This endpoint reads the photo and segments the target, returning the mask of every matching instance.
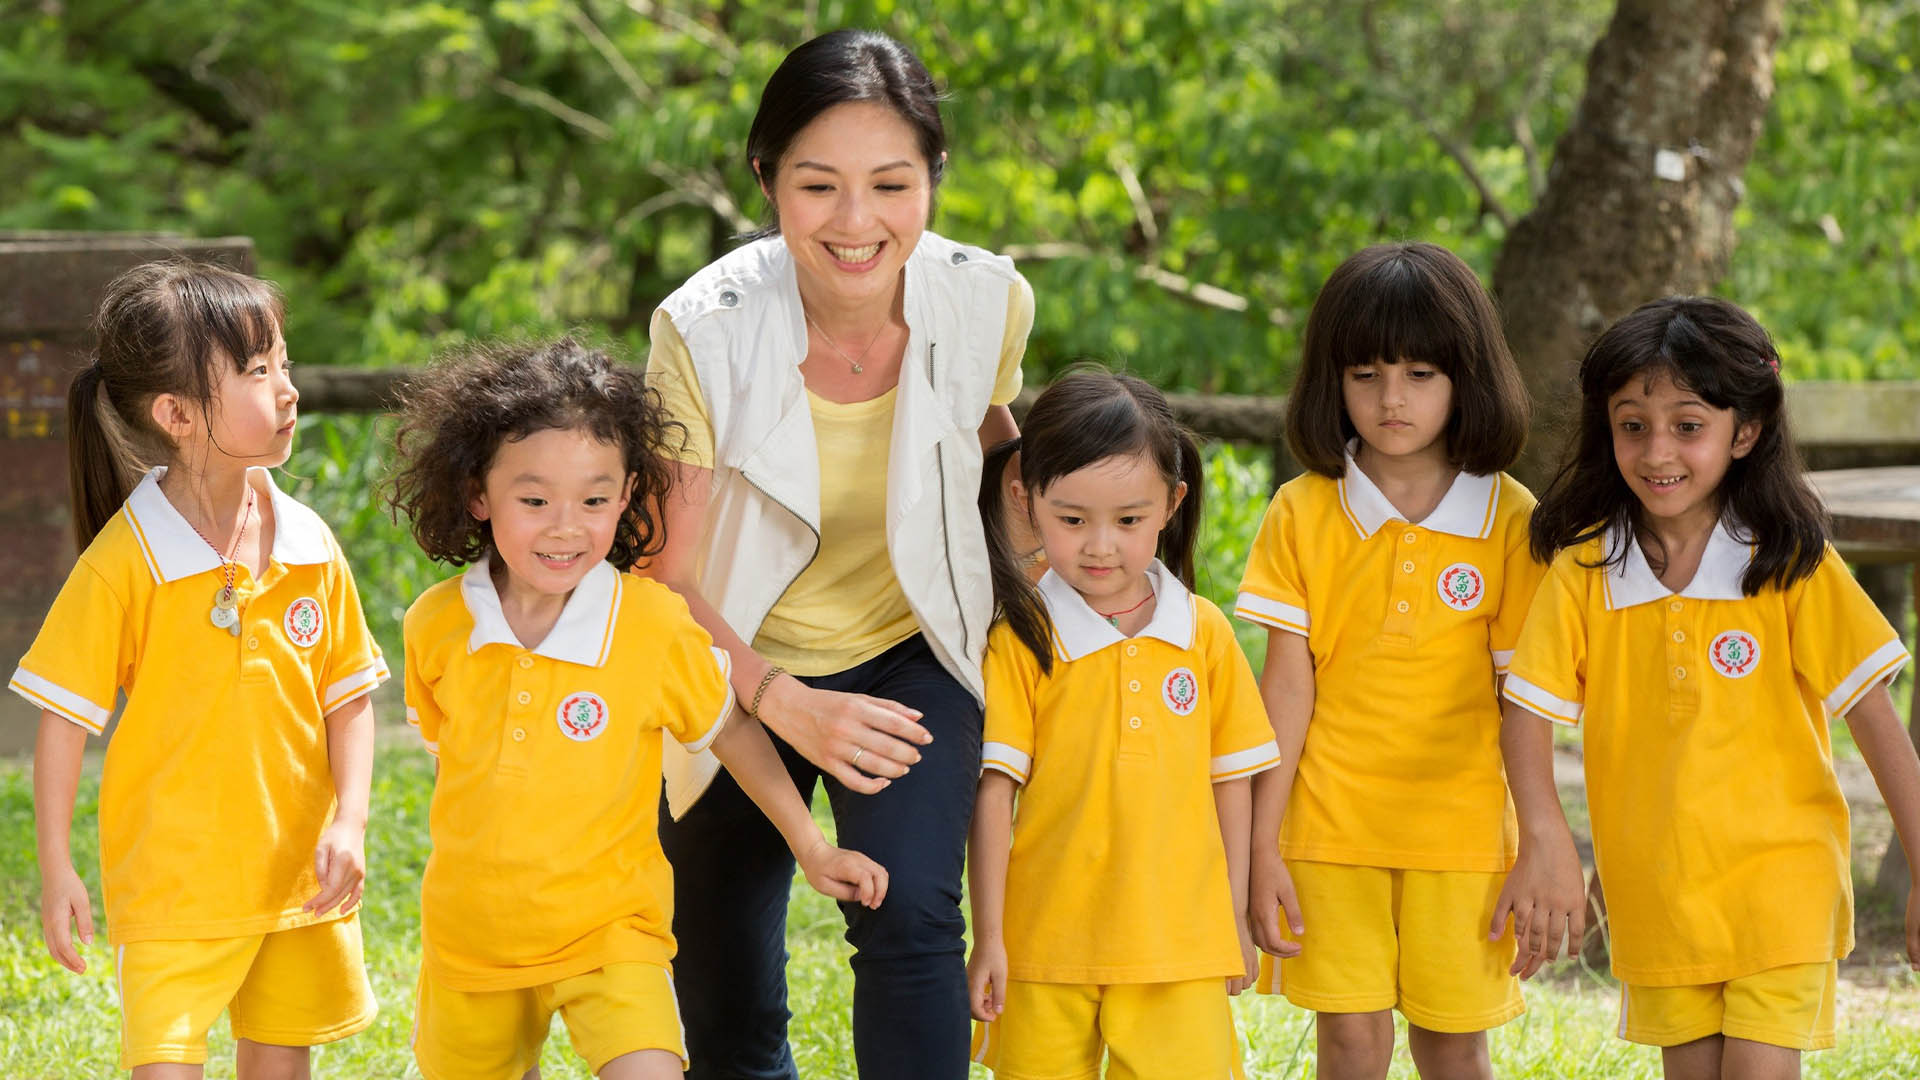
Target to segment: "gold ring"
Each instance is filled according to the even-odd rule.
[[[857,767],[858,760],[864,752],[864,747],[857,747],[849,762],[850,767]]]

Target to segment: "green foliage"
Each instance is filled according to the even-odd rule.
[[[1022,253],[1039,300],[1028,373],[1039,380],[1083,356],[1123,364],[1170,387],[1245,393],[1285,389],[1306,311],[1324,275],[1356,247],[1387,238],[1445,242],[1488,273],[1509,222],[1530,208],[1584,85],[1584,57],[1609,16],[1606,0],[1527,5],[1516,0],[1191,0],[1125,6],[1082,0],[854,0],[744,5],[725,0],[196,0],[162,5],[69,0],[7,6],[10,35],[0,42],[1,229],[155,229],[254,236],[264,271],[288,287],[295,354],[328,363],[404,364],[464,338],[592,325],[638,348],[653,304],[762,212],[740,150],[762,83],[789,47],[832,25],[879,26],[912,44],[951,93],[945,109],[954,148],[935,226],[954,236]],[[1909,136],[1920,116],[1920,8],[1890,0],[1819,0],[1790,6],[1773,110],[1752,168],[1729,291],[1774,326],[1796,377],[1887,377],[1920,373],[1915,257],[1920,253],[1920,150]],[[1184,299],[1170,275],[1225,290],[1245,311]]]

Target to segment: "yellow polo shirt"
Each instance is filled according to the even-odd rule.
[[[752,645],[765,659],[801,676],[828,675],[857,666],[919,631],[898,580],[886,544],[885,503],[896,391],[892,389],[868,401],[838,404],[808,392],[819,458],[821,531],[818,555],[787,589],[764,620]],[[677,457],[683,463],[711,470],[714,463],[714,436],[708,408],[683,339],[663,310],[651,322],[647,382],[660,393],[668,415],[686,428],[686,442]],[[996,378],[990,401],[997,406],[1013,402],[1022,387],[1021,363],[1034,317],[1034,298],[1028,283],[1020,277],[1011,288]]]
[[[664,736],[697,753],[709,746],[732,703],[727,656],[692,618],[684,601],[666,586],[600,564],[576,586],[555,626],[535,649],[523,648],[508,626],[485,558],[457,578],[441,582],[420,595],[404,617],[407,713],[440,764],[428,821],[433,847],[422,882],[423,962],[436,985],[471,993],[545,985],[619,962],[669,963],[674,953],[671,871],[655,834]]]
[[[1853,947],[1848,812],[1833,770],[1828,724],[1909,659],[1896,634],[1830,547],[1815,574],[1784,590],[1770,587],[1749,598],[1740,591],[1750,549],[1722,525],[1712,534],[1693,580],[1676,595],[1659,582],[1638,543],[1629,543],[1620,566],[1592,568],[1625,540],[1617,534],[1559,553],[1534,602],[1503,692],[1508,699],[1553,721],[1581,725],[1596,862],[1608,901],[1614,974],[1627,983],[1661,987],[1719,982],[1785,966],[1842,958]]]
[[[208,614],[225,581],[220,558],[161,493],[159,467],[148,474],[80,557],[9,686],[33,703],[98,735],[108,723],[120,692],[128,699],[106,753],[100,792],[99,833],[104,903],[110,942],[249,936],[327,920],[300,910],[320,890],[313,869],[313,849],[336,809],[324,716],[384,682],[388,671],[367,628],[350,570],[327,526],[315,513],[278,489],[265,469],[250,470],[249,481],[273,509],[274,539],[266,569],[257,581],[243,564],[234,567],[240,634],[212,625]]]
[[[1005,939],[1012,980],[1091,984],[1173,982],[1240,973],[1238,925],[1211,784],[1248,777],[1280,763],[1255,679],[1224,615],[1206,599],[1195,597],[1156,560],[1149,572],[1157,601],[1153,618],[1135,637],[1125,638],[1051,570],[1038,585],[1053,625],[1054,667],[1050,675],[1004,623],[993,629],[985,665],[986,697],[983,768],[1004,772],[1020,783],[1006,885]]]
[[[1459,474],[1437,507],[1417,525],[1408,523],[1349,456],[1341,479],[1308,474],[1290,481],[1276,494],[1254,542],[1235,607],[1239,617],[1305,636],[1315,665],[1314,706],[1281,832],[1280,850],[1287,858],[1401,869],[1501,872],[1511,867],[1518,839],[1499,746],[1500,714],[1495,678],[1503,674],[1543,569],[1528,554],[1527,524],[1535,501],[1522,485],[1504,474]]]

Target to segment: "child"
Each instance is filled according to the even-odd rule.
[[[1242,1076],[1228,996],[1250,982],[1253,952],[1243,930],[1250,777],[1279,763],[1250,670],[1222,613],[1189,592],[1203,478],[1197,448],[1159,392],[1137,378],[1082,371],[1058,380],[1035,401],[1021,438],[997,446],[987,458],[981,501],[989,537],[996,600],[1005,618],[988,642],[983,765],[968,853],[975,946],[968,972],[977,1060],[1008,1077],[1094,1076],[1106,1052],[1112,1076]],[[1011,550],[998,478],[1015,451],[1020,457],[1012,490],[1018,516],[1031,520],[1051,567],[1034,588]]]
[[[836,899],[878,907],[886,893],[886,872],[865,857],[826,843],[750,708],[734,715],[726,659],[670,588],[624,572],[663,543],[653,507],[668,493],[668,427],[641,373],[567,339],[549,345],[475,352],[435,367],[411,388],[393,497],[426,553],[469,570],[424,592],[405,615],[407,714],[440,762],[429,819],[433,845],[422,885],[423,948],[413,1049],[427,1078],[518,1078],[536,1062],[554,1011],[563,1013],[575,1048],[601,1078],[679,1077],[686,1059],[669,966],[673,953],[671,872],[655,834],[664,736],[697,751],[710,746],[781,832],[813,887]]]
[[[1600,336],[1582,362],[1579,441],[1542,500],[1532,526],[1533,551],[1553,564],[1533,604],[1505,687],[1508,760],[1536,773],[1551,754],[1545,719],[1581,727],[1596,860],[1609,908],[1613,973],[1622,981],[1621,1037],[1662,1047],[1667,1078],[1798,1077],[1801,1051],[1833,1046],[1836,961],[1853,946],[1847,807],[1833,770],[1828,717],[1844,715],[1881,790],[1912,867],[1920,861],[1920,763],[1893,710],[1886,684],[1908,658],[1897,636],[1827,543],[1825,512],[1804,477],[1785,417],[1777,354],[1763,328],[1735,305],[1715,298],[1669,298],[1644,305]],[[1523,826],[1519,896],[1579,893],[1578,862],[1551,786],[1525,790],[1515,781]],[[1920,887],[1906,909],[1907,953],[1920,967]]]
[[[342,1039],[370,1025],[376,1008],[363,966],[359,918],[374,725],[369,695],[388,672],[366,627],[350,571],[326,524],[276,487],[268,472],[290,456],[299,396],[290,379],[280,297],[269,283],[205,264],[168,262],[142,265],[112,282],[96,318],[98,351],[72,382],[68,406],[74,527],[82,554],[9,686],[42,709],[34,772],[44,940],[55,959],[77,973],[87,968],[72,941],[92,942],[92,906],[69,856],[69,834],[86,735],[103,733],[121,691],[127,703],[107,750],[98,803],[102,884],[123,1015],[120,1065],[138,1077],[201,1075],[209,1026],[229,1011],[241,1076],[306,1074],[310,1045]],[[140,477],[136,461],[166,461]]]
[[[1253,544],[1235,613],[1270,628],[1261,688],[1285,766],[1256,780],[1250,919],[1257,944],[1280,959],[1263,961],[1260,988],[1315,1011],[1320,1076],[1385,1077],[1393,1045],[1392,1008],[1406,1016],[1413,1059],[1425,1078],[1492,1075],[1485,1032],[1523,1012],[1511,938],[1486,933],[1515,851],[1514,823],[1499,751],[1500,712],[1496,690],[1541,570],[1528,555],[1526,525],[1534,499],[1502,470],[1516,458],[1527,430],[1529,406],[1492,303],[1470,268],[1440,246],[1418,243],[1370,246],[1331,274],[1308,317],[1302,366],[1288,403],[1287,434],[1294,455],[1309,471],[1277,492]]]

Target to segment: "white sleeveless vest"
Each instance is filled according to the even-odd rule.
[[[694,580],[702,595],[743,639],[751,643],[766,615],[813,558],[819,544],[821,479],[811,411],[799,366],[807,352],[807,332],[791,254],[779,236],[746,244],[699,271],[660,305],[686,343],[714,429],[715,451],[706,533],[698,553]],[[977,503],[983,457],[977,436],[995,383],[1015,270],[1007,258],[925,232],[904,266],[904,312],[909,334],[898,385],[887,475],[886,538],[893,568],[922,633],[942,665],[979,700],[984,697],[981,667],[993,607],[987,553]],[[664,769],[671,812],[677,819],[702,794],[720,767],[710,752],[690,756],[667,739]]]

